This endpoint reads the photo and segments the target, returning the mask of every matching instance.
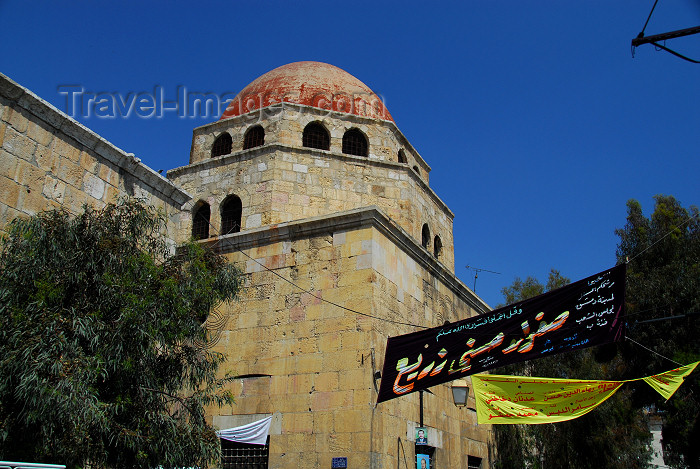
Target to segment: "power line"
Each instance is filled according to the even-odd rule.
[[[658,0],[655,0],[654,4],[650,12],[642,30],[639,34],[638,37],[639,38],[644,36],[644,32],[655,9],[658,2]]]
[[[670,235],[677,229],[683,228],[687,224],[692,220],[693,220],[697,217],[691,215],[681,223],[675,228],[670,229],[660,238],[644,249],[640,252],[635,255],[630,259],[627,259],[625,263],[628,264],[660,242],[664,239]]]
[[[661,354],[645,346],[626,336],[624,338],[650,352],[675,364],[680,366],[684,366],[684,365]]]
[[[657,318],[641,321],[636,321],[635,324],[642,324],[656,322],[664,321],[673,319],[686,318],[690,316],[692,316],[700,314],[700,313],[696,312],[690,312],[685,314],[665,317]]]
[[[640,45],[647,44],[652,44],[659,49],[666,51],[677,57],[692,63],[700,64],[700,61],[692,59],[673,50],[663,45],[659,44],[659,41],[665,41],[668,39],[672,39],[700,33],[700,26],[696,27],[693,27],[645,37],[644,33],[659,0],[655,0],[654,4],[641,31],[636,38],[633,39],[631,43],[632,47],[632,56],[634,57],[635,48]]]
[[[246,253],[237,245],[234,245],[230,238],[223,238],[218,234],[218,238],[212,246],[213,249],[223,240],[228,241],[233,248],[238,252],[242,254],[263,268],[303,292],[321,301],[352,313],[366,317],[396,324],[403,325],[423,329],[430,329],[430,327],[384,318],[365,313],[351,309],[321,297],[310,291],[303,288],[257,260]],[[217,233],[218,231],[208,219],[207,222]]]
[[[301,287],[292,281],[271,269],[249,255],[236,246],[233,247],[237,250],[236,251],[244,255],[257,264],[303,292],[308,294],[314,298],[342,309],[349,312],[363,316],[396,324],[425,329],[430,329],[430,327],[423,326],[405,322],[397,321],[372,315],[367,313],[360,312],[346,307],[321,297],[312,292]]]

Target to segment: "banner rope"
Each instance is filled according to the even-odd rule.
[[[651,349],[632,339],[625,335],[625,339],[630,341],[635,344],[650,352],[675,364],[680,366],[684,366],[684,365],[661,354]]]
[[[683,228],[687,224],[692,220],[696,219],[697,217],[691,214],[688,218],[681,223],[674,229],[669,229],[667,233],[666,233],[660,238],[654,242],[646,248],[629,259],[627,259],[625,263],[628,264],[660,242],[671,234],[677,229]]]

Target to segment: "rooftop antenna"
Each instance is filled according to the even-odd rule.
[[[466,268],[475,272],[474,281],[473,291],[476,293],[476,282],[478,277],[478,273],[481,272],[487,272],[500,275],[501,273],[486,269],[474,267],[467,265]]]
[[[670,53],[675,56],[692,63],[700,64],[700,61],[692,59],[673,50],[659,43],[663,40],[664,44],[666,40],[700,33],[700,26],[683,29],[649,36],[645,36],[644,33],[647,26],[657,4],[659,0],[655,0],[654,4],[642,30],[637,37],[632,40],[632,54],[634,58],[634,52],[637,47],[644,44],[652,44],[658,49],[660,49]]]

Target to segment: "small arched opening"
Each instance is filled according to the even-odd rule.
[[[358,129],[353,128],[345,132],[342,143],[342,152],[345,154],[367,157],[368,155],[368,144],[366,136]]]
[[[398,152],[398,162],[402,164],[407,164],[407,160],[405,152],[402,148]]]
[[[304,147],[326,150],[330,150],[330,135],[324,126],[317,122],[312,122],[306,126],[303,132],[303,139],[302,143]]]
[[[256,125],[247,130],[244,136],[244,150],[264,145],[265,136],[265,132],[262,126]]]
[[[443,245],[442,244],[441,239],[437,234],[434,238],[433,247],[434,257],[438,259],[440,259],[442,256]]]
[[[231,135],[225,132],[216,138],[212,147],[211,153],[211,157],[215,157],[230,154],[232,150],[232,140]]]
[[[430,234],[430,230],[428,226],[428,224],[424,224],[422,228],[422,241],[421,243],[424,248],[427,249],[429,248],[431,235]]]
[[[223,201],[221,208],[221,233],[222,235],[239,232],[241,229],[242,205],[241,199],[235,195],[230,195]]]
[[[209,238],[209,231],[211,210],[209,204],[205,202],[200,202],[193,212],[192,225],[192,237],[196,240],[205,239]]]

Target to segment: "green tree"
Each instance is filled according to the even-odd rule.
[[[631,199],[627,204],[627,224],[616,232],[620,239],[617,251],[619,263],[628,261],[627,278],[627,313],[629,317],[627,336],[635,342],[627,341],[620,350],[625,360],[625,373],[627,377],[638,377],[658,373],[674,367],[676,363],[687,364],[700,360],[700,253],[700,218],[697,207],[684,208],[673,196],[655,196],[655,207],[650,217],[646,217],[639,202]],[[635,406],[658,410],[663,419],[663,443],[666,463],[679,468],[700,468],[700,387],[697,371],[690,375],[668,403],[648,387],[640,386],[633,395]]]
[[[135,200],[124,200],[98,210],[86,207],[84,213],[73,218],[63,211],[46,212],[27,219],[14,219],[0,251],[0,459],[61,463],[73,467],[205,467],[219,456],[219,444],[213,428],[205,421],[204,406],[233,404],[232,395],[223,387],[229,379],[218,377],[217,370],[226,357],[210,350],[210,337],[202,322],[214,306],[234,298],[239,288],[239,277],[235,269],[216,254],[190,242],[171,255],[163,236],[164,218],[160,212]]]
[[[627,398],[630,391],[623,388],[592,412],[574,420],[550,424],[526,425],[494,425],[494,434],[497,450],[495,466],[499,468],[579,468],[583,469],[614,468],[644,468],[649,457],[647,445],[650,435],[643,414],[632,407]],[[504,367],[493,372],[497,374],[521,375],[558,378],[599,379],[612,379],[619,364],[615,359],[607,361],[609,353],[602,353],[599,348],[579,350]],[[569,284],[570,280],[552,268],[545,286],[533,277],[527,277],[525,281],[517,278],[511,286],[503,288],[502,292],[507,304],[527,299]]]

